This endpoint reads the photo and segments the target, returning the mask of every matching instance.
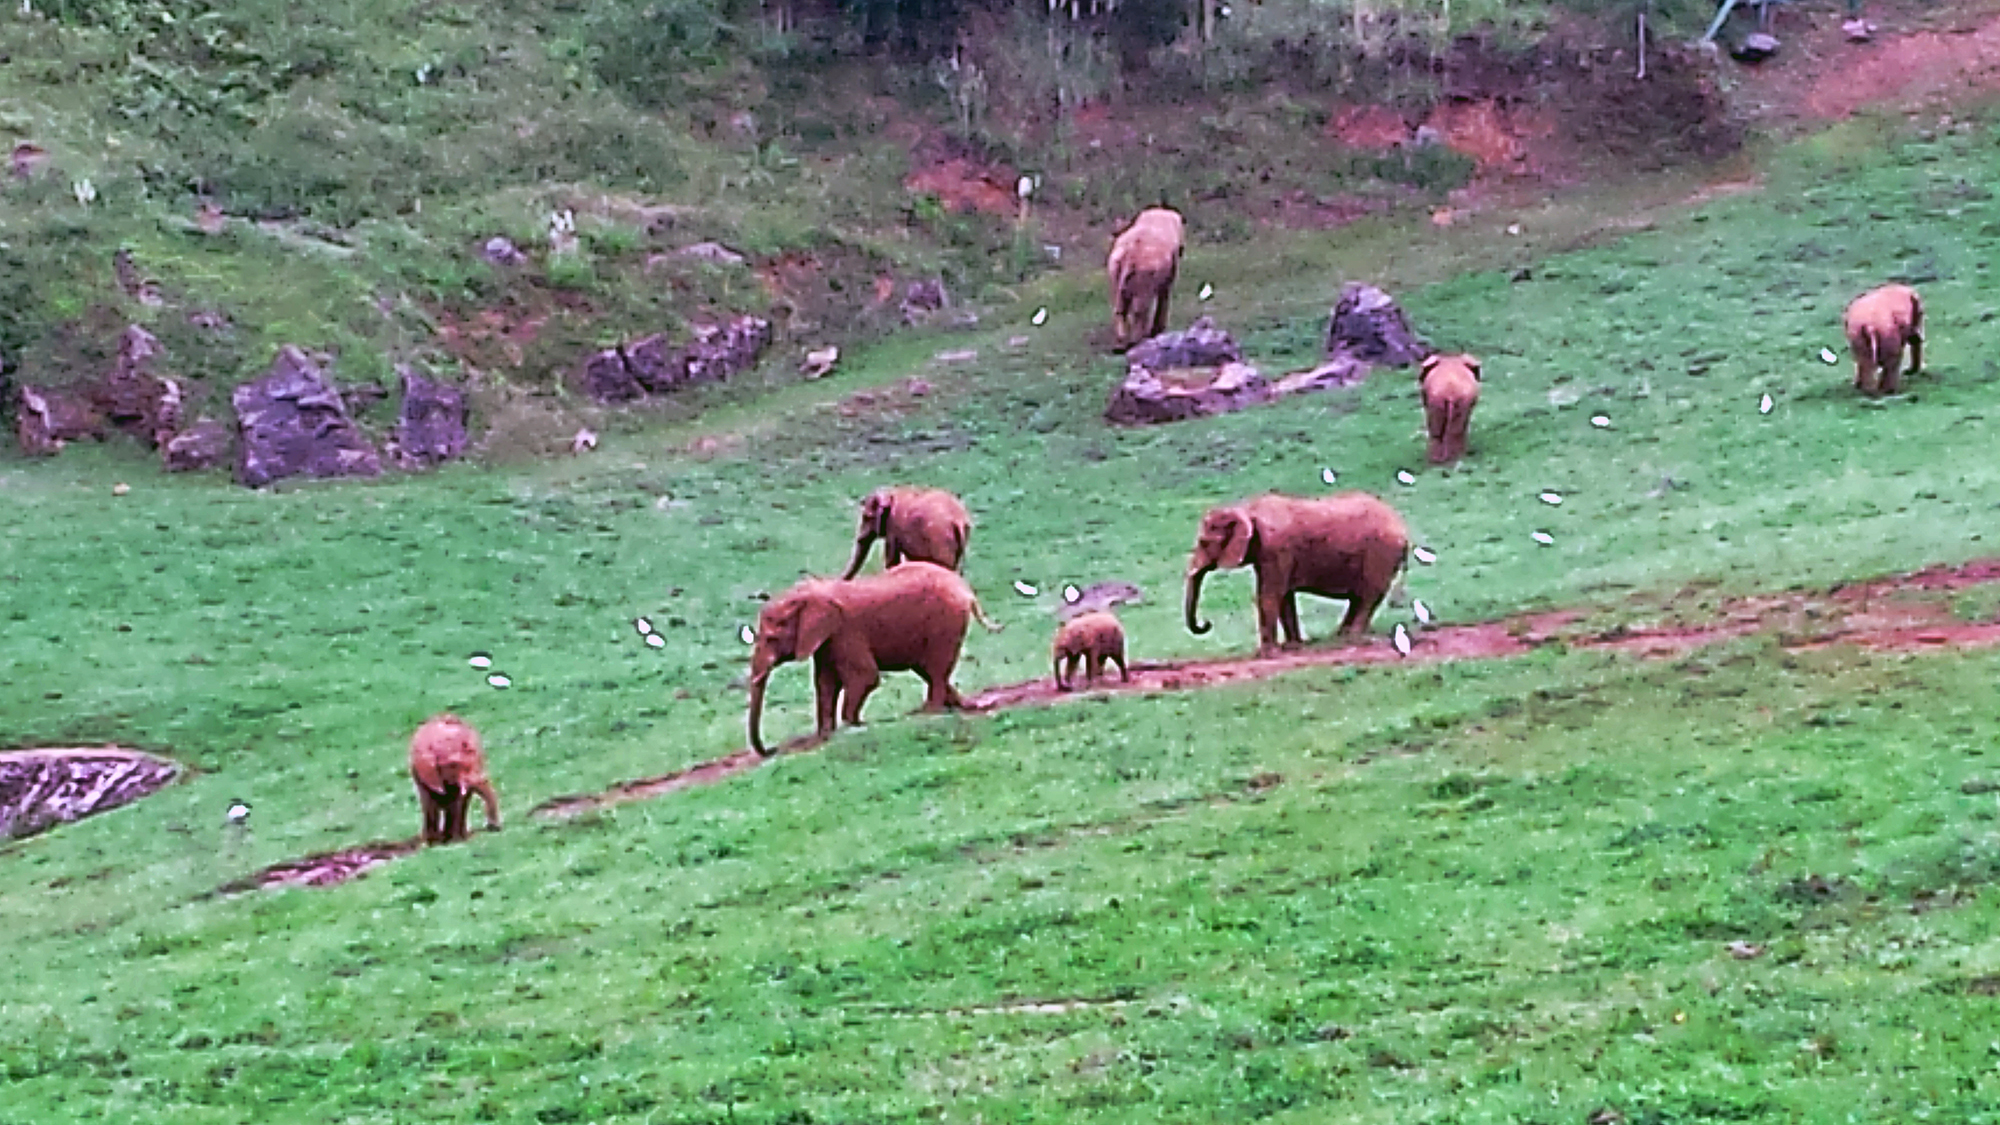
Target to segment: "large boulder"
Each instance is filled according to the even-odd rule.
[[[719,382],[754,366],[772,341],[772,326],[767,319],[745,314],[722,323],[697,325],[688,344],[678,345],[666,334],[657,334],[594,353],[585,360],[576,378],[581,391],[601,403],[629,402],[649,394],[668,394],[690,384]]]
[[[1164,333],[1134,346],[1127,354],[1128,374],[1113,391],[1105,411],[1105,420],[1118,425],[1157,424],[1235,411],[1269,398],[1271,384],[1253,367],[1241,362],[1242,354],[1234,339],[1204,316],[1184,331]]]
[[[109,372],[89,388],[91,402],[111,426],[139,438],[151,447],[158,448],[181,429],[182,390],[176,380],[160,375],[156,369],[164,351],[156,338],[144,328],[133,324],[122,335],[115,364]]]
[[[772,327],[767,319],[745,314],[736,316],[726,323],[697,326],[686,350],[687,382],[692,383],[719,382],[754,366],[772,340]]]
[[[1117,425],[1143,425],[1185,420],[1235,411],[1268,400],[1271,390],[1270,383],[1251,365],[1231,362],[1217,367],[1178,367],[1157,371],[1141,366],[1130,366],[1126,377],[1114,391],[1105,411],[1106,420]]]
[[[619,403],[641,398],[645,392],[628,365],[624,347],[616,347],[597,351],[586,358],[578,374],[577,381],[579,388],[592,399],[601,403]]]
[[[200,471],[219,466],[227,460],[231,450],[231,432],[222,422],[203,416],[161,444],[160,449],[164,470],[170,472]]]
[[[1330,359],[1346,355],[1369,365],[1405,366],[1416,363],[1429,354],[1431,350],[1411,329],[1404,313],[1386,293],[1373,286],[1351,282],[1344,285],[1340,296],[1330,312],[1324,354]]]
[[[248,487],[262,487],[280,479],[301,475],[319,478],[380,475],[380,456],[354,424],[339,395],[320,368],[298,347],[284,345],[266,377],[237,387],[231,397],[238,419],[237,480]]]
[[[102,440],[106,435],[104,418],[85,396],[66,389],[34,386],[22,382],[18,387],[15,415],[17,441],[24,453],[36,456],[50,456],[59,451],[67,442],[84,438]]]
[[[1243,360],[1241,349],[1229,334],[1217,326],[1211,317],[1203,316],[1183,331],[1162,333],[1133,346],[1126,354],[1128,366],[1146,368],[1157,371],[1173,368],[1216,367]]]
[[[169,784],[180,771],[176,763],[144,754],[111,748],[95,749],[35,750],[0,753],[0,839],[22,837],[142,798]]]
[[[393,442],[393,456],[398,465],[407,469],[431,467],[462,455],[468,443],[466,402],[463,393],[455,388],[424,376],[409,366],[399,365],[397,370],[402,382],[402,402]]]

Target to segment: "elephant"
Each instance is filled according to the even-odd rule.
[[[925,561],[956,571],[962,567],[971,528],[970,518],[960,499],[946,490],[912,487],[880,488],[865,498],[861,505],[853,555],[841,577],[850,580],[857,574],[877,537],[884,542],[885,569],[906,561]]]
[[[1130,682],[1125,657],[1125,638],[1121,623],[1115,615],[1107,611],[1093,611],[1078,615],[1063,624],[1056,635],[1052,648],[1055,683],[1059,691],[1071,691],[1080,663],[1087,682],[1094,683],[1109,661],[1118,667],[1122,682]]]
[[[1845,311],[1845,331],[1856,366],[1855,387],[1864,394],[1894,394],[1898,390],[1903,348],[1909,347],[1911,375],[1922,369],[1922,304],[1916,291],[1907,285],[1891,284],[1870,291],[1853,300]]]
[[[933,563],[915,560],[857,579],[807,578],[769,601],[760,614],[750,663],[748,726],[752,748],[761,756],[769,756],[761,737],[761,715],[768,677],[776,665],[811,657],[814,663],[817,739],[824,739],[834,731],[837,704],[841,722],[858,725],[863,704],[879,684],[882,671],[915,671],[928,686],[923,712],[961,708],[964,701],[949,681],[973,615],[991,632],[1004,628],[988,619],[969,585],[956,572]]]
[[[1434,354],[1424,359],[1420,367],[1419,382],[1429,440],[1427,454],[1430,464],[1439,464],[1456,461],[1464,455],[1466,435],[1470,418],[1479,398],[1481,383],[1481,363],[1471,355]]]
[[[1116,236],[1107,264],[1117,351],[1124,351],[1140,341],[1166,331],[1170,296],[1182,252],[1184,225],[1183,217],[1171,208],[1157,207],[1140,212],[1131,225]]]
[[[1186,572],[1185,617],[1188,630],[1200,636],[1212,627],[1197,618],[1202,580],[1210,570],[1251,565],[1255,570],[1260,653],[1276,650],[1280,625],[1290,646],[1302,643],[1295,598],[1301,592],[1349,601],[1339,632],[1343,634],[1361,634],[1405,564],[1410,541],[1404,522],[1395,510],[1372,494],[1352,490],[1317,499],[1271,493],[1206,512]]]
[[[447,713],[432,717],[417,728],[410,742],[409,767],[418,793],[422,815],[422,842],[427,845],[466,840],[471,835],[467,815],[470,797],[477,792],[485,806],[487,831],[499,831],[502,827],[497,795],[489,779],[479,736],[471,726],[453,714]]]

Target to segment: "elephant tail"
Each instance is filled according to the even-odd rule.
[[[997,622],[988,617],[981,606],[975,594],[971,600],[971,608],[974,615],[989,633],[998,633],[1004,630],[1005,624]]]

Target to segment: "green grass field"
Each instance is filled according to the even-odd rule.
[[[844,562],[855,500],[875,484],[913,480],[958,490],[977,518],[967,575],[1008,631],[972,635],[958,681],[967,690],[1041,676],[1060,585],[1122,577],[1149,594],[1124,614],[1136,659],[1243,654],[1255,644],[1246,573],[1211,578],[1209,637],[1180,628],[1177,581],[1203,508],[1266,489],[1317,491],[1321,467],[1393,501],[1440,559],[1408,585],[1450,622],[1551,605],[1694,617],[1718,597],[1986,556],[2000,485],[1986,414],[1995,390],[1993,129],[1875,141],[1839,131],[1771,153],[1762,190],[1693,207],[1636,208],[1645,230],[1585,235],[1572,200],[1450,232],[1385,223],[1187,255],[1178,324],[1212,281],[1212,309],[1270,369],[1310,363],[1328,300],[1352,276],[1387,284],[1436,343],[1481,354],[1487,375],[1468,462],[1451,473],[1424,467],[1413,383],[1405,373],[1231,417],[1143,431],[1108,431],[1097,418],[1117,366],[1082,345],[1103,317],[1088,268],[1034,284],[972,336],[900,339],[854,357],[838,376],[752,401],[726,391],[696,421],[616,432],[589,458],[247,493],[217,477],[169,478],[124,444],[0,464],[1,743],[18,746],[113,742],[175,755],[193,776],[145,802],[0,849],[0,1121],[335,1122],[1583,1121],[1608,1106],[1630,1121],[2000,1121],[2000,955],[1993,655],[1791,654],[1753,638],[1666,663],[1551,650],[1513,661],[1304,672],[1250,688],[917,719],[915,679],[892,680],[870,705],[871,727],[717,785],[557,824],[525,815],[538,802],[721,756],[742,746],[742,627],[764,593]],[[506,832],[407,858],[337,889],[211,894],[261,865],[416,829],[403,746],[421,718],[449,707],[481,727],[510,822]],[[1896,400],[1854,399],[1837,326],[1848,297],[1889,277],[1923,287],[1933,366]],[[777,673],[766,730],[777,740],[810,726],[808,673]],[[844,414],[841,396],[913,377],[931,392]],[[255,807],[248,836],[230,839],[221,812],[236,797]],[[465,659],[486,650],[515,686],[493,691]],[[1325,639],[1339,607],[1313,603],[1304,627]],[[643,613],[669,640],[649,650],[629,623]],[[726,438],[719,458],[680,453],[698,436]],[[932,352],[966,345],[977,361],[941,365]]]

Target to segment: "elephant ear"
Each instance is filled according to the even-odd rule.
[[[1428,376],[1435,367],[1441,363],[1444,357],[1442,353],[1434,353],[1422,359],[1419,365],[1418,381],[1420,386],[1424,383]]]
[[[1481,379],[1481,372],[1482,370],[1480,361],[1475,357],[1468,355],[1464,357],[1466,365],[1477,382]]]
[[[878,489],[867,496],[862,503],[860,522],[867,533],[879,537],[887,534],[888,517],[892,506],[891,497],[887,489]]]
[[[1255,534],[1254,523],[1246,512],[1239,510],[1229,510],[1226,514],[1228,525],[1227,536],[1219,556],[1218,565],[1225,569],[1240,568],[1246,564]]]
[[[837,603],[830,597],[818,597],[803,602],[795,619],[795,634],[793,650],[795,659],[803,659],[813,654],[828,641],[840,623],[841,611]]]

